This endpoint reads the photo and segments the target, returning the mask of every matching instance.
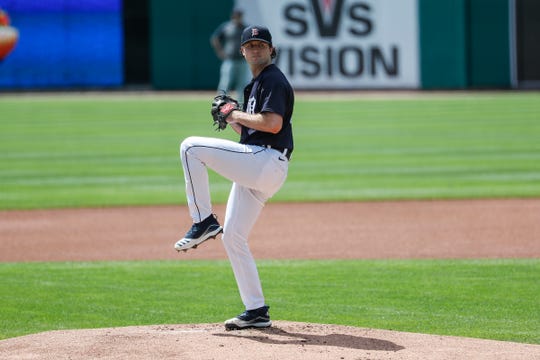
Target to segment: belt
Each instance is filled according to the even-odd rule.
[[[275,150],[281,153],[289,160],[290,160],[291,153],[288,148],[284,148],[274,147],[270,145],[264,145],[266,148]]]

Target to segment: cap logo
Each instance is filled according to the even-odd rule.
[[[253,28],[251,32],[251,36],[253,36],[251,37],[259,35],[259,30],[257,28]]]

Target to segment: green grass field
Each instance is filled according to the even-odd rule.
[[[540,92],[511,93],[468,93],[332,100],[298,98],[294,118],[296,147],[287,183],[272,201],[308,201],[522,197],[540,197]],[[0,96],[0,210],[66,207],[169,204],[185,204],[178,148],[180,140],[190,135],[235,137],[231,132],[215,133],[211,128],[208,100],[170,96],[113,96]],[[506,260],[302,261],[260,261],[263,284],[274,319],[341,324],[427,333],[466,336],[540,344],[539,259]],[[39,263],[0,263],[0,338],[55,329],[193,322],[220,322],[242,310],[228,262],[185,261],[175,262],[153,262]],[[213,175],[212,182],[215,202],[224,202],[231,184]]]
[[[294,119],[296,148],[286,184],[272,201],[306,201],[504,197],[540,197],[540,93],[502,93],[425,97],[330,101],[298,99]],[[190,135],[237,137],[232,131],[217,133],[212,130],[208,101],[166,97],[112,97],[96,96],[35,98],[24,96],[0,98],[0,207],[4,209],[31,208],[163,204],[185,204],[178,146],[181,140]],[[212,179],[214,202],[225,202],[230,186],[229,182],[216,176]]]

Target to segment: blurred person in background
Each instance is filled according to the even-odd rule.
[[[217,90],[218,94],[229,94],[232,90],[236,91],[236,97],[240,99],[243,98],[243,90],[250,79],[250,73],[246,63],[240,51],[240,41],[242,32],[246,26],[243,21],[243,10],[236,8],[232,11],[230,19],[218,26],[211,36],[210,42],[218,58],[222,60],[220,71],[220,78]]]

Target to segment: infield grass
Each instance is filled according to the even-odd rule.
[[[320,323],[327,323],[425,333],[462,336],[540,344],[540,309],[538,301],[540,260],[447,260],[441,261],[419,260],[365,261],[344,260],[312,261],[261,261],[258,265],[273,319]],[[124,326],[135,325],[221,322],[241,312],[242,307],[228,261],[148,261],[150,262],[6,263],[0,264],[0,291],[2,303],[0,310],[0,339],[49,330]]]
[[[364,200],[509,197],[540,197],[540,92],[498,93],[462,93],[437,96],[419,95],[405,98],[393,97],[321,100],[299,97],[296,103],[294,125],[296,146],[287,181],[272,201],[351,201]],[[0,98],[0,205],[1,209],[168,204],[185,204],[183,179],[178,150],[180,140],[191,135],[224,137],[236,140],[237,136],[230,130],[217,134],[211,127],[208,100],[178,96],[101,96],[11,96]],[[213,199],[215,203],[225,202],[231,185],[229,181],[211,173]]]

